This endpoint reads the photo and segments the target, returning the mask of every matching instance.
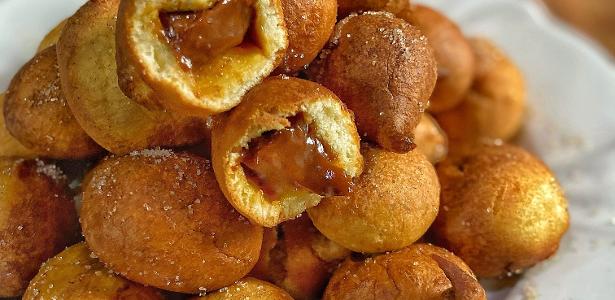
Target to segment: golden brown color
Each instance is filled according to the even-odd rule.
[[[288,37],[289,45],[281,65],[277,68],[276,72],[281,73],[293,73],[305,69],[317,56],[329,39],[332,33],[337,19],[337,0],[281,0],[284,13],[284,17],[288,31]]]
[[[4,115],[6,128],[20,143],[45,157],[57,159],[85,159],[101,154],[104,150],[89,137],[77,122],[68,107],[61,87],[55,46],[51,46],[38,54],[22,67],[14,77],[9,86],[4,105]]]
[[[77,239],[79,230],[75,208],[72,199],[68,194],[64,177],[56,166],[47,164],[38,160],[22,160],[0,159],[0,297],[12,297],[21,295],[44,261],[58,253]]]
[[[3,111],[4,109],[5,94],[0,92],[0,158],[7,157],[34,158],[38,154],[32,150],[25,147],[10,134],[6,128],[5,123]]]
[[[415,142],[417,145],[416,151],[417,150],[424,154],[431,163],[435,164],[441,161],[446,157],[448,150],[448,139],[445,132],[440,127],[435,119],[429,113],[424,113],[421,118],[421,120],[414,132],[415,138]]]
[[[426,232],[438,214],[440,187],[434,167],[419,150],[403,154],[397,154],[364,144],[362,152],[365,159],[365,171],[355,182],[355,188],[349,196],[327,197],[317,206],[308,210],[309,215],[317,228],[327,237],[343,246],[356,252],[376,253],[400,249],[416,241]]]
[[[124,157],[106,159],[92,170],[84,190],[81,218],[83,233],[91,249],[112,269],[127,278],[143,284],[177,292],[194,293],[221,288],[231,284],[248,273],[257,261],[262,241],[262,228],[251,224],[229,205],[220,190],[208,161],[191,154],[175,154],[169,150],[143,150]]]
[[[62,87],[67,101],[75,117],[84,130],[102,147],[116,154],[124,154],[134,150],[158,146],[177,146],[195,143],[202,139],[203,120],[178,116],[160,111],[150,111],[127,98],[118,87],[115,54],[115,26],[119,0],[88,1],[68,20],[57,46]]]
[[[268,79],[248,93],[241,104],[228,115],[212,132],[212,157],[214,169],[222,190],[232,205],[242,214],[254,222],[268,227],[272,227],[286,220],[293,219],[310,207],[317,205],[323,197],[308,189],[298,186],[296,191],[286,194],[275,200],[268,198],[260,187],[250,182],[242,165],[242,154],[247,150],[249,143],[267,133],[278,131],[291,126],[290,118],[300,115],[314,128],[314,134],[328,149],[332,158],[331,162],[341,169],[351,178],[358,176],[362,172],[363,162],[360,152],[359,137],[351,114],[340,100],[331,92],[318,84],[304,80],[282,76]]]
[[[248,277],[240,280],[235,283],[234,284],[204,296],[191,298],[194,300],[242,300],[246,299],[255,300],[291,300],[293,299],[287,292],[280,288],[267,282]]]
[[[452,110],[436,115],[437,120],[449,137],[451,153],[463,153],[476,146],[483,143],[490,144],[500,141],[508,141],[516,135],[522,125],[525,110],[526,98],[526,90],[523,75],[516,65],[498,48],[491,41],[484,39],[470,39],[476,59],[476,76],[471,88],[461,104]]]
[[[424,33],[433,49],[438,66],[438,76],[435,89],[430,99],[429,111],[435,113],[448,110],[459,104],[470,87],[474,77],[475,59],[471,47],[458,26],[444,15],[426,6],[420,5],[415,5],[397,14],[397,15],[419,28]]]
[[[338,0],[338,14],[340,17],[344,17],[348,16],[351,12],[366,11],[386,11],[394,13],[400,12],[405,8],[409,6],[410,0]]]
[[[569,220],[567,202],[557,181],[543,163],[521,148],[510,146],[484,146],[473,154],[454,161],[447,160],[438,166],[438,173],[442,186],[441,209],[433,228],[436,237],[441,244],[464,259],[476,274],[481,277],[494,277],[506,275],[517,274],[554,254],[558,247],[560,239],[567,229]]]
[[[436,84],[436,62],[427,40],[417,28],[389,13],[367,13],[360,15],[353,15],[339,22],[329,46],[323,53],[322,58],[310,68],[311,78],[329,88],[341,98],[356,115],[358,128],[362,136],[373,142],[377,143],[388,150],[399,152],[407,152],[413,149],[413,131],[420,121],[421,114],[427,107],[427,102]]]
[[[288,291],[293,298],[299,300],[320,299],[332,272],[337,268],[337,264],[352,253],[328,239],[318,232],[306,214],[296,219],[285,222],[275,228],[265,230],[263,245],[258,263],[250,273],[254,277],[272,282]]]
[[[41,52],[51,46],[55,45],[59,39],[66,24],[67,20],[66,18],[65,20],[63,20],[54,27],[41,41],[37,49],[37,52]]]
[[[151,1],[123,0],[120,7],[117,24],[118,66],[119,84],[124,93],[134,100],[153,109],[164,108],[184,114],[202,117],[226,111],[239,104],[246,93],[265,78],[280,64],[288,46],[288,41],[281,0],[190,1],[186,0],[172,1],[155,0]],[[210,15],[211,19],[198,17],[189,25],[206,31],[195,34],[183,35],[180,30],[171,35],[164,36],[160,33],[168,30],[161,22],[158,12],[177,13],[191,11],[200,11],[206,13],[214,10],[216,6],[230,6],[235,2],[251,2],[246,15],[232,10],[225,13]],[[220,43],[230,47],[226,49],[216,49],[197,51],[206,57],[187,57],[183,54],[179,60],[176,51],[169,41],[168,36],[179,35],[179,39],[197,40],[205,36],[212,47],[216,48],[221,45],[211,41],[213,33],[225,33],[218,36],[225,40],[231,35],[238,35],[237,27],[246,16],[251,18],[247,31],[239,45]],[[215,27],[208,24],[219,25]]]
[[[462,260],[446,250],[429,244],[415,244],[399,251],[370,258],[363,261],[357,261],[349,259],[335,272],[325,292],[323,300],[341,299],[439,299],[475,299],[486,299],[484,291],[477,282],[472,272]],[[473,280],[475,284],[469,285],[463,284],[457,285],[458,279],[450,280],[445,273],[452,269],[456,271],[455,275],[461,275]],[[442,270],[437,260],[446,262],[447,271]],[[470,294],[476,296],[475,298],[465,298],[461,296]]]
[[[163,298],[156,290],[131,282],[116,275],[104,266],[88,248],[86,244],[82,242],[68,248],[42,265],[40,270],[30,283],[23,298],[24,300],[47,299],[79,300],[84,299],[115,299],[136,300],[140,299],[151,300]]]

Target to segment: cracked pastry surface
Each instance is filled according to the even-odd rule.
[[[81,210],[81,220],[84,236],[93,252],[112,269],[127,278],[140,283],[176,292],[197,293],[204,290],[215,290],[226,286],[245,276],[257,262],[262,240],[262,228],[252,224],[230,206],[219,189],[209,162],[204,159],[188,153],[174,153],[169,150],[141,150],[126,156],[107,158],[91,171],[84,186],[83,203]]]

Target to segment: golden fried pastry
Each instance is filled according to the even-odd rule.
[[[277,69],[276,73],[293,73],[305,69],[318,55],[329,39],[332,33],[336,22],[337,10],[337,0],[281,0],[284,13],[284,17],[288,31],[288,37],[289,45],[281,65]]]
[[[335,272],[325,291],[324,300],[335,299],[426,299],[485,300],[486,298],[484,290],[477,281],[469,267],[459,258],[444,249],[427,244],[415,244],[399,251],[370,258],[363,261],[357,261],[349,259]]]
[[[417,150],[424,154],[431,163],[435,164],[441,161],[446,157],[448,150],[448,139],[445,132],[440,127],[435,119],[429,113],[424,113],[421,118],[421,120],[414,132],[415,138],[415,142],[417,145]]]
[[[449,110],[459,104],[470,87],[474,77],[475,59],[471,47],[458,26],[444,15],[437,11],[423,5],[413,5],[412,7],[404,10],[397,15],[419,28],[424,33],[433,49],[438,66],[438,76],[435,89],[430,99],[429,111],[435,113]]]
[[[76,211],[72,199],[67,193],[68,189],[62,173],[55,165],[49,165],[39,160],[24,160],[0,159],[0,298],[7,297],[13,297],[21,295],[38,270],[41,264],[78,239],[79,230]]]
[[[413,149],[413,131],[420,121],[421,113],[426,109],[428,100],[436,83],[436,62],[427,40],[418,29],[388,13],[367,13],[360,15],[352,15],[339,22],[328,49],[324,51],[321,59],[310,68],[311,78],[324,85],[338,95],[356,115],[358,129],[369,141],[376,142],[387,150],[403,153]]]
[[[308,208],[317,205],[325,195],[346,194],[352,187],[352,179],[362,173],[363,161],[360,152],[360,142],[352,114],[332,92],[314,82],[282,76],[268,79],[248,93],[243,101],[212,133],[212,157],[214,169],[222,190],[232,205],[242,214],[257,224],[272,227],[286,220],[293,219]]]
[[[404,154],[397,154],[364,144],[362,151],[365,161],[365,171],[355,182],[355,187],[350,195],[325,198],[319,205],[308,210],[309,215],[315,225],[326,237],[355,252],[376,253],[400,249],[418,240],[428,229],[438,214],[440,186],[433,166],[421,152],[415,151]]]
[[[138,102],[153,108],[165,108],[190,115],[203,116],[227,111],[239,104],[243,95],[270,74],[281,62],[288,45],[288,41],[281,0],[236,0],[218,1],[158,0],[152,1],[122,0],[117,23],[118,71],[120,86],[126,95]]]
[[[338,0],[338,14],[340,17],[344,17],[348,16],[351,12],[368,11],[386,11],[394,13],[400,12],[405,8],[409,6],[410,0]]]
[[[6,128],[5,123],[3,111],[4,109],[5,94],[0,92],[0,158],[7,157],[33,158],[39,155],[34,151],[23,146],[19,141],[14,138]]]
[[[487,39],[470,39],[476,58],[476,77],[470,90],[461,104],[452,110],[436,115],[437,120],[449,137],[451,144],[451,151],[456,152],[463,152],[479,144],[485,143],[490,144],[498,140],[507,141],[514,137],[521,127],[525,110],[526,92],[523,76],[520,70],[503,52]]]
[[[115,274],[104,266],[88,248],[86,243],[82,242],[68,248],[45,263],[29,285],[23,298],[24,300],[47,299],[79,300],[85,299],[164,299],[156,290],[129,281]]]
[[[262,241],[263,232],[262,227],[253,225],[235,211],[225,199],[218,186],[209,161],[188,153],[175,154],[169,150],[142,150],[123,157],[109,157],[93,169],[84,187],[81,221],[84,235],[89,246],[107,266],[129,279],[146,285],[177,292],[191,293],[222,288],[245,276],[257,262]]]
[[[66,24],[67,20],[68,19],[64,19],[53,28],[43,39],[39,44],[38,49],[37,47],[37,52],[41,52],[51,46],[55,45],[59,39]]]
[[[476,153],[454,161],[448,160],[438,165],[438,174],[442,184],[441,211],[433,227],[436,238],[441,244],[461,257],[479,277],[493,277],[521,272],[525,269],[551,256],[557,249],[561,238],[568,228],[569,218],[567,208],[567,202],[557,181],[543,163],[524,150],[514,146],[483,146]]]
[[[191,300],[243,300],[247,299],[252,300],[292,300],[293,298],[284,290],[270,283],[253,278],[248,277],[240,280],[229,286],[204,296],[195,297]]]
[[[272,282],[288,291],[293,298],[299,300],[320,299],[327,283],[337,264],[352,253],[320,234],[312,224],[306,214],[296,219],[282,223],[279,227],[265,230],[263,245],[258,263],[250,273],[254,277]]]
[[[93,0],[86,3],[68,20],[57,46],[62,88],[67,101],[75,117],[84,130],[100,145],[111,152],[118,154],[124,154],[134,150],[158,146],[176,146],[197,143],[202,137],[203,122],[199,119],[175,116],[161,111],[150,111],[126,97],[118,87],[115,54],[115,23],[119,0]]]
[[[7,130],[22,144],[45,157],[60,159],[85,159],[101,154],[104,150],[89,137],[77,122],[68,107],[60,83],[56,51],[56,47],[52,45],[38,54],[25,65],[21,69],[12,80],[7,93],[4,106],[4,117]]]

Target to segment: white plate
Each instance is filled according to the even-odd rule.
[[[530,110],[522,140],[523,144],[543,158],[557,174],[569,197],[572,225],[556,257],[532,269],[511,287],[503,289],[490,288],[490,299],[565,299],[613,299],[615,291],[615,150],[615,103],[615,68],[604,53],[588,40],[550,17],[543,7],[530,0],[418,0],[440,9],[460,24],[466,34],[485,36],[494,40],[520,65],[528,81]],[[0,90],[5,89],[16,70],[32,56],[40,39],[57,23],[77,9],[84,0],[0,0]]]

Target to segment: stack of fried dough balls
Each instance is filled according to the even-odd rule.
[[[454,22],[431,8],[404,0],[237,0],[215,1],[161,0],[90,0],[46,35],[33,58],[18,71],[0,99],[0,295],[30,299],[462,299],[487,299],[479,279],[514,276],[554,255],[569,224],[566,197],[551,171],[528,151],[510,144],[521,128],[526,105],[523,73],[503,50],[485,38],[467,38]]]

